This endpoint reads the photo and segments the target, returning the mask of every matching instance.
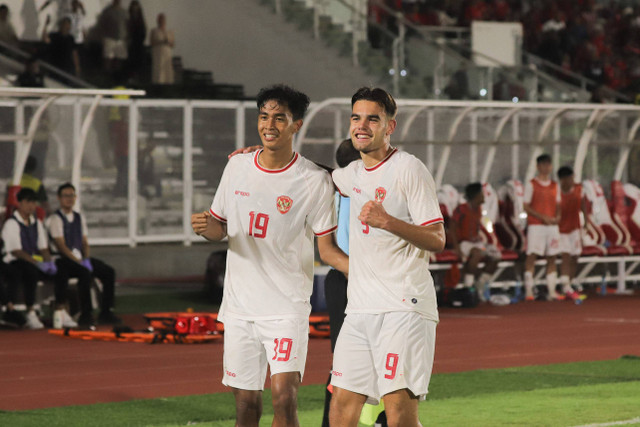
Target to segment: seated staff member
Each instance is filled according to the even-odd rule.
[[[37,195],[32,189],[24,188],[17,193],[18,206],[12,215],[6,220],[2,229],[2,238],[4,242],[4,259],[9,279],[9,283],[7,299],[7,310],[4,316],[4,320],[31,329],[42,329],[44,326],[38,317],[33,307],[35,303],[37,282],[43,279],[45,274],[50,275],[56,275],[56,266],[51,260],[46,232],[42,223],[35,216],[37,201]],[[21,283],[24,287],[24,298],[27,309],[26,318],[14,309],[14,305],[17,294],[17,289]]]
[[[87,229],[86,222],[82,214],[73,210],[76,200],[75,188],[70,182],[60,185],[57,192],[60,208],[52,214],[48,220],[48,227],[52,240],[60,255],[56,262],[58,273],[56,277],[56,301],[60,303],[66,300],[66,293],[69,278],[74,277],[78,279],[78,288],[80,299],[81,314],[78,322],[81,327],[89,327],[93,325],[94,321],[92,313],[91,286],[94,277],[99,279],[103,286],[101,305],[101,311],[98,318],[98,323],[119,323],[120,319],[112,313],[112,308],[114,304],[115,280],[115,272],[113,268],[97,258],[90,258],[90,249],[87,238]]]

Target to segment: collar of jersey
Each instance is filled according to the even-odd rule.
[[[287,170],[295,163],[298,158],[298,153],[294,151],[294,155],[292,159],[287,165],[280,169],[267,169],[263,167],[259,164],[258,159],[259,155],[263,152],[263,149],[260,149],[256,154],[254,157],[254,163],[257,168],[262,171],[266,173],[281,173]]]
[[[371,172],[377,169],[385,163],[391,156],[397,152],[397,148],[394,148],[386,157],[374,166],[370,168],[367,168],[365,165],[365,169],[367,172]]]

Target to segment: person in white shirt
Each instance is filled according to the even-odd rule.
[[[191,215],[193,231],[209,240],[218,241],[227,236],[229,241],[223,299],[218,318],[225,324],[223,384],[232,387],[236,401],[237,425],[258,425],[262,409],[262,393],[268,365],[270,369],[274,412],[274,425],[298,425],[296,409],[297,393],[304,371],[308,341],[310,302],[312,290],[315,234],[321,259],[346,274],[348,270],[348,258],[335,244],[336,217],[333,204],[334,189],[328,173],[293,151],[293,137],[299,130],[310,99],[306,95],[286,86],[278,85],[262,89],[257,97],[258,115],[258,130],[263,148],[255,153],[236,155],[229,160],[209,211]]]
[[[32,329],[40,329],[44,327],[34,310],[37,282],[46,276],[56,276],[57,269],[51,258],[48,246],[47,234],[41,221],[34,216],[37,205],[37,195],[32,189],[22,188],[17,195],[18,206],[11,216],[6,220],[2,229],[2,238],[4,242],[3,260],[7,265],[7,271],[9,278],[9,285],[7,301],[7,310],[3,317],[5,321]],[[17,292],[17,288],[23,284],[25,304],[27,308],[26,318],[14,309]]]
[[[353,162],[345,168],[334,170],[332,177],[340,192],[351,198],[348,301],[345,320],[336,344],[332,374],[333,395],[330,412],[331,427],[356,426],[364,403],[376,404],[383,399],[389,425],[419,426],[418,401],[424,399],[428,391],[434,355],[436,325],[439,319],[433,280],[429,272],[429,252],[440,252],[445,246],[445,233],[433,178],[420,160],[391,146],[390,138],[396,127],[396,104],[392,97],[382,89],[360,88],[352,98],[350,133],[354,147],[361,153],[362,160]]]
[[[101,309],[97,321],[102,324],[118,324],[120,320],[113,312],[116,274],[113,268],[101,260],[90,256],[90,248],[87,237],[88,231],[85,218],[80,212],[74,210],[76,199],[75,187],[70,183],[65,183],[59,186],[57,192],[60,208],[48,218],[47,224],[55,250],[59,255],[56,260],[56,264],[58,271],[55,282],[55,291],[58,310],[62,309],[67,300],[68,278],[77,278],[81,314],[78,320],[79,325],[84,328],[91,328],[94,324],[91,288],[94,278],[98,278],[102,285]],[[66,313],[60,313],[63,318],[63,326],[73,327],[74,322],[70,322]]]

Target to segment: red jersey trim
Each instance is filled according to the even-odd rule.
[[[295,163],[299,156],[298,153],[294,153],[293,159],[284,167],[280,169],[274,169],[276,170],[268,169],[267,169],[263,167],[259,164],[258,159],[259,155],[263,152],[263,149],[262,149],[258,151],[254,157],[254,163],[257,168],[262,171],[266,173],[281,173],[286,171],[287,170]]]
[[[325,231],[318,233],[314,233],[317,237],[323,236],[335,231],[338,227],[337,225]]]
[[[220,221],[226,223],[227,221],[228,220],[224,218],[217,214],[216,214],[211,208],[209,212],[215,217],[213,218],[215,218]]]
[[[391,153],[390,153],[382,160],[377,164],[374,166],[370,168],[365,167],[365,170],[368,172],[374,171],[384,164],[390,157],[398,151],[398,149],[396,148],[394,148]]]
[[[425,222],[419,225],[421,226],[425,226],[433,224],[440,222],[444,222],[444,219],[442,218],[437,218]]]

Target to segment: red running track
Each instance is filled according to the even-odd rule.
[[[59,406],[88,404],[227,391],[220,383],[222,374],[222,342],[201,345],[149,344],[85,341],[53,336],[44,331],[5,331],[0,331],[0,410],[21,410]],[[640,355],[640,295],[595,297],[578,306],[570,302],[533,302],[500,307],[486,305],[473,309],[441,309],[441,322],[438,327],[434,373],[567,362],[614,359],[626,354]],[[329,340],[311,339],[304,384],[325,383],[331,363]],[[125,319],[133,327],[145,325],[141,316],[130,316]]]

